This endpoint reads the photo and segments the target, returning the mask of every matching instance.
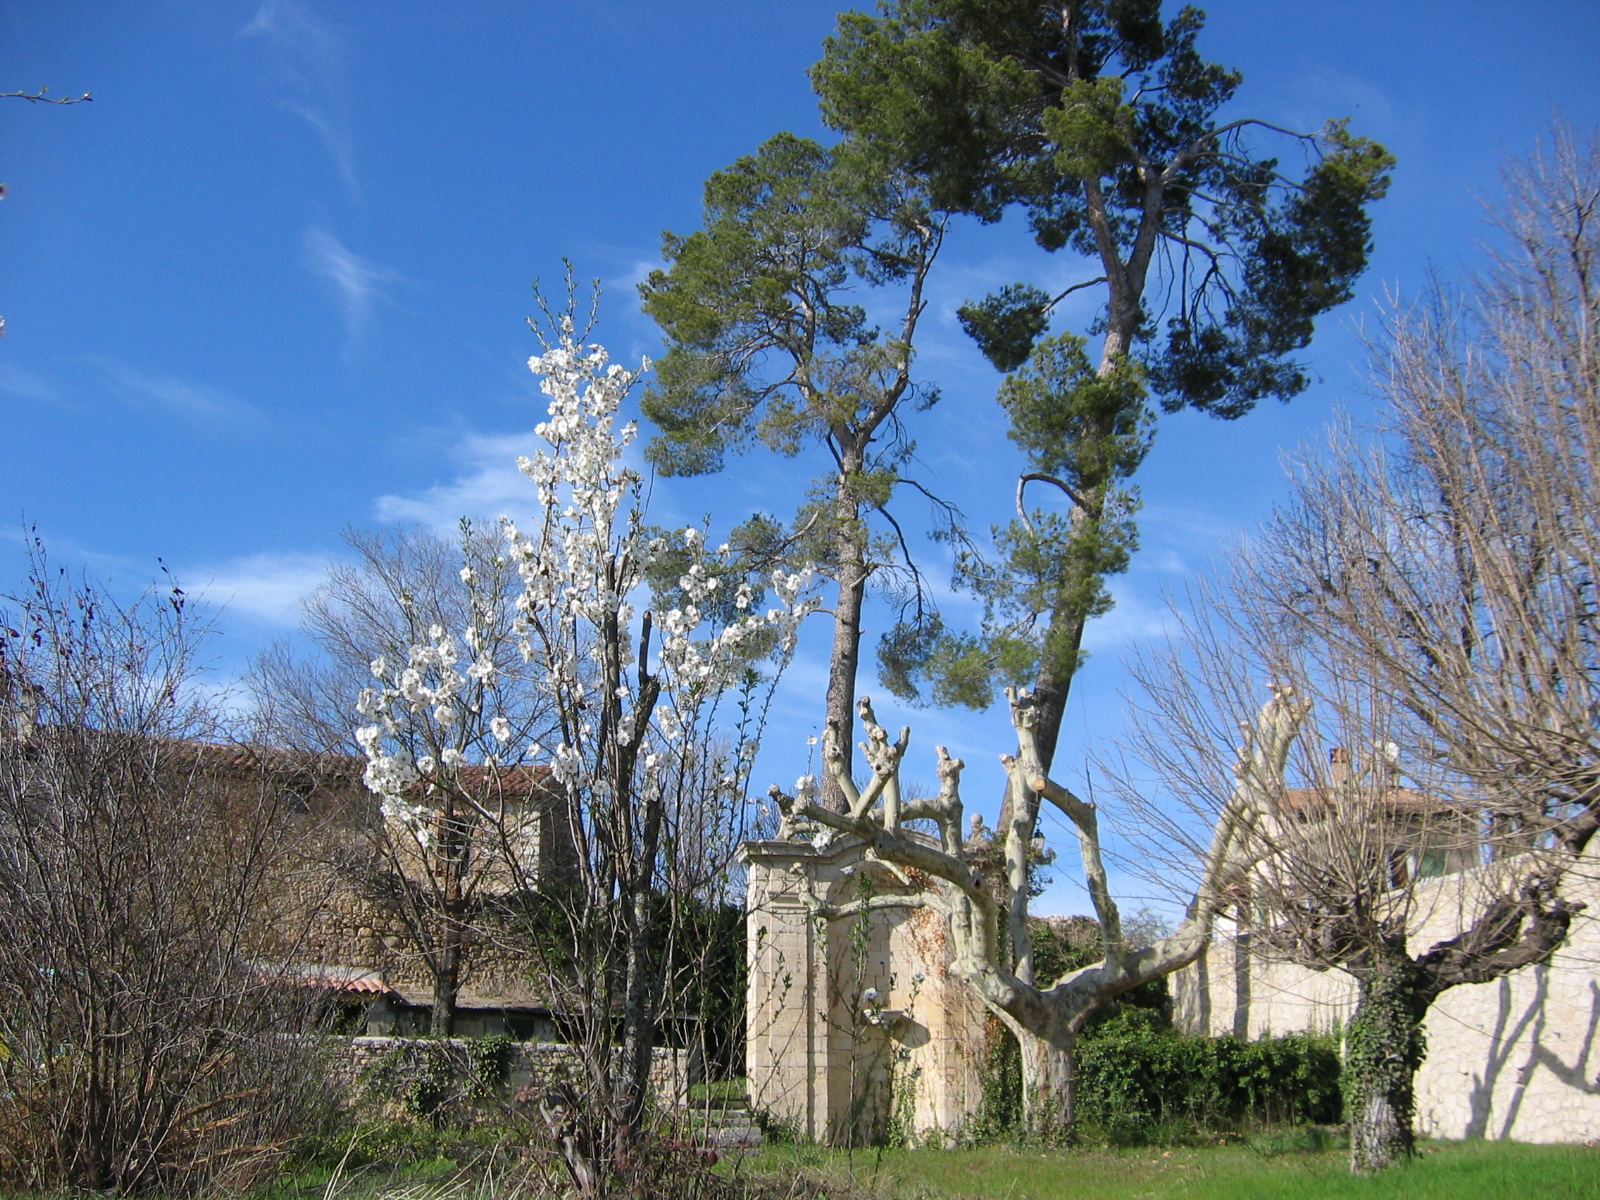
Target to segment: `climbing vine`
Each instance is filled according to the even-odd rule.
[[[488,1096],[507,1081],[516,1045],[508,1035],[500,1034],[466,1041],[466,1052],[471,1069],[467,1085],[468,1095],[475,1099]]]
[[[1414,1153],[1414,1077],[1427,1052],[1422,1020],[1429,1002],[1410,963],[1384,959],[1358,975],[1358,1001],[1356,1011],[1347,1028],[1342,1085],[1346,1121],[1372,1130],[1372,1136],[1382,1143],[1365,1148],[1352,1144],[1357,1170],[1370,1169],[1362,1164],[1370,1157],[1375,1165]]]

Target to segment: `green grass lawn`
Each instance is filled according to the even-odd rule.
[[[1426,1144],[1418,1159],[1375,1178],[1351,1177],[1345,1149],[1315,1149],[1281,1140],[1204,1148],[1093,1149],[1040,1152],[996,1147],[947,1151],[827,1151],[809,1147],[774,1147],[748,1159],[741,1168],[770,1176],[808,1174],[854,1185],[840,1190],[891,1200],[1281,1200],[1597,1200],[1600,1196],[1600,1148],[1475,1142]]]

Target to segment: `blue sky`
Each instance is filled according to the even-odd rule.
[[[534,279],[557,283],[563,258],[606,285],[599,336],[620,359],[657,351],[653,325],[638,312],[633,286],[659,260],[660,232],[695,228],[704,178],[781,129],[822,135],[805,72],[833,25],[836,1],[423,3],[418,0],[0,0],[0,92],[49,84],[54,94],[94,93],[94,102],[64,108],[0,100],[0,310],[8,324],[0,349],[0,591],[21,577],[23,521],[36,524],[55,557],[135,590],[166,560],[189,589],[223,602],[214,656],[219,679],[237,674],[263,642],[293,630],[299,597],[315,585],[345,526],[516,513],[528,496],[512,465],[540,414],[525,325]],[[1590,0],[1235,2],[1213,4],[1202,51],[1245,72],[1237,111],[1306,129],[1340,115],[1396,152],[1400,169],[1376,220],[1377,253],[1358,300],[1323,321],[1310,357],[1319,381],[1304,397],[1226,426],[1195,415],[1165,418],[1142,474],[1144,550],[1092,637],[1057,765],[1079,787],[1085,751],[1120,727],[1121,652],[1162,629],[1162,594],[1201,570],[1283,495],[1281,457],[1343,408],[1366,412],[1357,326],[1389,291],[1412,292],[1471,263],[1503,159],[1525,152],[1558,111],[1582,127],[1600,118],[1600,6]],[[955,327],[954,307],[1000,284],[1041,275],[1040,261],[1019,229],[958,227],[947,242],[918,361],[945,397],[918,429],[922,474],[964,505],[978,529],[1007,516],[1016,468],[992,399],[996,379]],[[755,507],[783,508],[772,463],[748,458],[714,483],[656,485],[656,518],[730,524]],[[941,740],[967,759],[970,802],[992,808],[1008,733],[1002,716],[890,710],[910,723],[923,754]],[[820,624],[784,689],[762,774],[786,783],[800,770],[819,713],[827,632]],[[1044,907],[1077,911],[1082,902],[1065,882],[1048,893]],[[1045,265],[1048,278],[1070,278],[1078,263]]]

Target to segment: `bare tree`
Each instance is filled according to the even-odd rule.
[[[1390,423],[1379,442],[1337,432],[1324,452],[1296,469],[1296,493],[1191,622],[1187,649],[1142,666],[1153,705],[1139,745],[1178,793],[1217,811],[1229,718],[1240,719],[1264,679],[1291,684],[1315,707],[1299,756],[1307,788],[1280,794],[1248,835],[1255,867],[1240,915],[1269,949],[1315,967],[1340,967],[1356,978],[1359,1002],[1347,1037],[1346,1094],[1354,1170],[1377,1170],[1412,1151],[1413,1075],[1423,1056],[1422,1017],[1442,991],[1550,959],[1576,910],[1560,893],[1600,825],[1600,517],[1595,506],[1600,433],[1600,145],[1558,124],[1551,143],[1506,173],[1507,201],[1497,216],[1504,243],[1467,294],[1394,314],[1375,352],[1376,380]],[[1409,944],[1442,886],[1423,878],[1446,873],[1462,932],[1424,949]]]
[[[32,577],[0,617],[0,943],[0,1187],[183,1195],[210,1188],[247,1188],[268,1178],[322,1113],[326,1085],[314,1039],[283,1036],[305,1030],[293,983],[259,959],[267,924],[284,915],[286,899],[276,883],[292,839],[279,811],[279,791],[239,753],[219,744],[216,717],[197,685],[195,659],[201,634],[175,585],[121,608],[102,590],[50,572],[36,545]]]
[[[276,643],[258,659],[250,682],[265,737],[276,744],[326,754],[362,755],[352,729],[364,686],[381,670],[426,667],[412,660],[413,645],[463,649],[478,666],[463,677],[471,711],[493,711],[510,737],[537,739],[545,735],[549,708],[541,687],[522,668],[514,626],[517,575],[499,527],[483,531],[464,521],[456,543],[417,527],[388,531],[347,530],[344,537],[357,559],[332,566],[324,583],[305,603],[301,629],[316,653],[306,656],[289,643]],[[444,1038],[452,1032],[465,962],[508,885],[506,856],[532,847],[558,799],[548,771],[521,770],[491,773],[471,769],[450,775],[451,783],[410,797],[422,819],[398,820],[374,806],[344,823],[356,836],[331,839],[322,849],[332,867],[368,901],[399,920],[406,932],[406,949],[432,982],[431,1033]],[[420,763],[481,762],[502,744],[485,722],[442,724],[423,715],[407,728],[408,750]]]
[[[511,631],[516,577],[499,527],[482,528],[466,525],[454,541],[417,525],[386,530],[345,529],[342,539],[354,554],[353,561],[332,564],[324,581],[302,606],[300,642],[277,641],[256,660],[248,683],[267,735],[277,744],[314,752],[360,755],[350,722],[374,660],[403,662],[410,647],[434,625],[456,631],[472,625],[474,603],[480,607],[499,668],[490,682],[498,711],[518,717],[535,736],[540,732],[538,691],[514,667],[518,657]]]

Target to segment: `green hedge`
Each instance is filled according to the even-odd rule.
[[[1157,1029],[1142,1021],[1115,1022],[1079,1043],[1076,1106],[1080,1134],[1121,1142],[1147,1141],[1167,1133],[1235,1130],[1242,1125],[1334,1123],[1340,1119],[1339,1058],[1335,1039],[1324,1036],[1297,1034],[1251,1042],[1233,1039],[1187,1036]]]

